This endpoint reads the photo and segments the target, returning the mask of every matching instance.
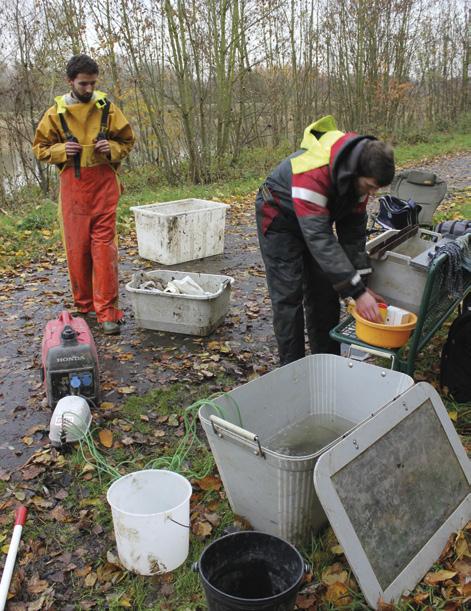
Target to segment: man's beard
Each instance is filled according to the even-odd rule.
[[[83,103],[89,102],[92,98],[93,94],[93,92],[90,93],[80,94],[74,89],[71,90],[73,94],[76,99]]]

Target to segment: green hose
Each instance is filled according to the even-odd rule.
[[[227,419],[223,408],[215,402],[215,395],[205,399],[198,400],[184,410],[183,419],[185,431],[173,455],[159,457],[150,461],[145,465],[144,469],[165,469],[175,472],[192,479],[201,480],[211,472],[214,466],[214,460],[211,453],[207,450],[206,446],[197,436],[196,424],[197,413],[200,407],[208,405],[223,419]],[[123,476],[119,469],[125,466],[138,467],[131,461],[123,461],[115,467],[111,466],[103,454],[98,450],[90,430],[85,426],[81,429],[72,422],[68,421],[69,426],[72,431],[74,427],[81,432],[86,429],[85,435],[79,439],[80,451],[84,462],[96,468],[100,481],[102,475],[108,476],[113,481]],[[191,450],[196,446],[204,449],[207,453],[199,470],[193,470],[187,463]],[[240,426],[242,426],[242,419],[238,404],[231,398],[237,414]],[[229,395],[217,395],[219,397]],[[74,414],[75,419],[78,416]]]

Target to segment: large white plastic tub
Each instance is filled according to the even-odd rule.
[[[184,262],[220,254],[224,252],[224,235],[226,210],[229,206],[222,203],[197,199],[185,199],[176,201],[131,207],[135,217],[139,256],[143,258],[169,265],[173,265]]]
[[[134,273],[132,280],[125,287],[131,300],[137,325],[144,328],[192,335],[205,336],[209,334],[222,323],[230,306],[230,297],[231,289],[234,279],[228,276],[165,270]],[[204,290],[211,294],[200,296],[153,292],[138,288],[144,281],[155,280],[166,286],[169,281],[175,279],[182,280],[185,276],[189,276]]]
[[[328,521],[314,489],[313,480],[314,466],[319,456],[340,439],[342,435],[313,454],[304,456],[290,456],[269,449],[265,443],[282,430],[312,414],[321,415],[327,419],[342,418],[352,423],[350,431],[414,384],[413,380],[405,374],[333,355],[312,355],[271,372],[216,399],[220,413],[208,404],[200,408],[199,416],[211,447],[229,501],[234,512],[248,520],[255,529],[285,538],[295,544],[307,543],[311,534],[319,530]]]

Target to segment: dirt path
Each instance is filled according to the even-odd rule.
[[[225,346],[223,352],[218,355],[220,371],[234,374],[242,381],[275,367],[276,348],[271,325],[271,313],[255,231],[252,197],[242,202],[232,202],[226,229],[226,246],[224,255],[174,266],[174,269],[227,274],[235,278],[230,312],[224,324],[211,337],[203,339],[142,330],[135,325],[125,287],[134,272],[141,269],[156,269],[162,266],[139,259],[134,235],[130,235],[121,246],[120,280],[121,284],[120,298],[126,312],[127,322],[119,338],[105,338],[95,326],[91,325],[99,352],[103,400],[119,403],[124,395],[123,388],[141,394],[160,384],[180,380],[198,381],[213,374],[204,367],[208,357],[208,342],[215,340]],[[47,321],[57,316],[63,307],[71,307],[65,263],[49,258],[15,276],[3,278],[0,299],[0,321],[2,332],[0,339],[0,468],[9,469],[24,463],[34,450],[48,442],[47,429],[51,412],[45,401],[43,388],[39,376],[40,354],[43,329]],[[423,166],[447,180],[450,192],[470,185],[471,154],[462,154],[433,161]]]

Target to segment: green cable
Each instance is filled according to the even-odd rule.
[[[183,413],[184,433],[173,455],[159,457],[145,464],[144,469],[166,469],[176,472],[193,479],[200,480],[207,476],[212,471],[214,464],[214,459],[204,443],[198,438],[196,424],[196,415],[201,406],[210,406],[220,418],[227,419],[224,409],[216,403],[214,399],[220,397],[229,395],[225,394],[213,395],[205,399],[198,400],[185,409]],[[68,424],[71,430],[84,436],[79,439],[80,451],[84,462],[96,468],[101,484],[101,476],[105,475],[114,480],[123,476],[118,469],[125,465],[134,465],[133,461],[123,461],[115,467],[110,465],[103,454],[98,450],[88,425],[82,421],[83,427],[82,429],[69,419]],[[196,471],[185,464],[190,453],[195,444],[206,451],[207,455],[200,469]],[[242,420],[240,410],[236,401],[231,396],[231,400],[235,407],[240,426],[242,426]],[[77,414],[71,414],[77,419]]]

